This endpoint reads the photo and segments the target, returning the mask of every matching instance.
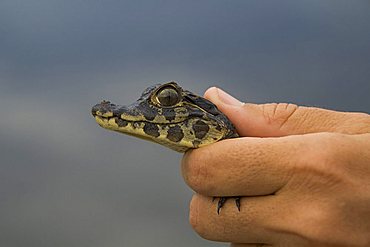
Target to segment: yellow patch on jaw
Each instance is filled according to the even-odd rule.
[[[102,113],[101,111],[97,111],[96,114],[96,115],[107,118],[110,117],[114,116],[113,115],[113,112],[106,112]]]
[[[96,121],[101,127],[114,130],[118,128],[118,127],[117,123],[116,123],[114,118],[104,118],[99,116],[95,116],[95,119]]]
[[[98,124],[102,126],[104,126],[107,121],[108,120],[105,120],[99,116],[95,116],[95,119]]]
[[[124,113],[123,113],[120,115],[121,119],[129,121],[144,121],[146,120],[144,116],[142,115],[135,115],[135,116]]]
[[[113,127],[117,128],[118,126],[118,125],[115,120],[114,118],[110,118],[108,121],[108,124]]]
[[[156,115],[153,121],[153,122],[158,123],[168,123],[168,120],[166,120],[165,116],[161,115]]]

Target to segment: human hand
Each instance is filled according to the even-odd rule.
[[[187,184],[196,192],[190,204],[190,223],[199,235],[210,240],[235,243],[231,246],[370,246],[370,115],[362,113],[348,113],[331,111],[317,108],[300,107],[290,104],[268,104],[258,105],[242,103],[216,88],[210,88],[205,94],[234,124],[242,138],[224,140],[214,144],[187,152],[182,159],[182,173]],[[216,202],[212,202],[213,196],[242,196],[240,213],[232,202],[227,201],[221,210],[220,216],[216,212]]]

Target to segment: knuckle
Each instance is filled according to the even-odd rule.
[[[299,188],[305,190],[310,190],[310,192],[323,192],[327,193],[331,191],[344,190],[354,184],[348,171],[348,155],[344,154],[346,150],[345,136],[331,133],[321,133],[318,135],[314,135],[312,139],[308,140],[302,145],[303,149],[299,151],[300,155],[292,170],[292,179]]]
[[[295,228],[297,235],[301,236],[305,239],[313,243],[325,243],[330,244],[341,243],[345,246],[368,246],[369,242],[369,238],[367,232],[363,232],[353,229],[353,225],[343,222],[343,213],[334,202],[329,202],[326,200],[323,201],[307,202],[304,205],[305,210],[298,209],[299,212],[296,218],[301,220]],[[352,232],[352,235],[342,234],[345,232]]]
[[[277,124],[281,126],[285,124],[298,108],[298,106],[294,104],[286,103],[271,103],[267,104],[262,104],[262,109],[263,115],[267,123],[272,124]]]
[[[311,140],[308,145],[305,145],[305,150],[302,150],[302,160],[305,160],[301,163],[304,165],[313,166],[315,167],[318,166],[327,169],[331,172],[333,170],[329,168],[339,168],[341,164],[346,162],[346,136],[342,134],[332,133],[321,133],[316,135]]]
[[[185,182],[194,190],[199,193],[204,194],[208,191],[209,186],[208,185],[208,174],[209,172],[207,168],[207,160],[205,155],[200,155],[196,154],[196,149],[189,154],[186,155],[182,161],[182,171]]]
[[[332,234],[332,228],[336,225],[335,221],[336,217],[332,209],[326,205],[316,202],[314,203],[309,203],[310,207],[305,206],[306,210],[304,212],[300,210],[299,216],[302,221],[300,222],[306,222],[303,224],[299,224],[296,229],[299,235],[303,236],[307,239],[316,242],[322,241]]]
[[[204,220],[203,222],[200,218],[200,202],[199,197],[198,195],[194,195],[192,198],[190,205],[189,216],[189,222],[192,227],[196,233],[202,237],[202,238],[209,239],[209,232],[205,226],[204,225]]]
[[[337,169],[340,164],[346,163],[347,151],[347,136],[343,134],[333,133],[322,133],[318,142],[318,146],[316,149],[318,154],[318,157],[322,163],[328,166],[336,166]]]
[[[274,117],[274,113],[277,107],[277,103],[267,103],[269,104],[264,104],[262,105],[262,109],[263,115],[266,121],[269,123],[273,122]]]
[[[189,222],[191,226],[195,229],[198,227],[198,205],[196,200],[196,196],[193,196],[190,203],[189,218]]]

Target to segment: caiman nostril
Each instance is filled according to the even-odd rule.
[[[102,103],[97,104],[94,106],[92,108],[91,112],[94,117],[96,116],[100,116],[107,117],[111,111],[115,108],[115,105],[110,102],[111,101],[104,100],[100,102]]]
[[[97,106],[99,105],[96,105],[92,107],[91,112],[94,117],[97,115],[98,107]]]

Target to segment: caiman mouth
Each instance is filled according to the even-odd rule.
[[[108,101],[104,101],[99,104],[95,105],[92,109],[92,114],[99,125],[104,128],[120,132],[137,137],[143,139],[155,142],[159,141],[155,141],[160,134],[170,128],[170,123],[158,123],[152,122],[145,120],[140,119],[136,120],[130,119],[122,119],[122,113],[124,112],[127,117],[127,113],[128,112],[122,110],[122,106],[117,105],[113,104]],[[129,118],[133,118],[138,117],[133,114],[128,116]]]

